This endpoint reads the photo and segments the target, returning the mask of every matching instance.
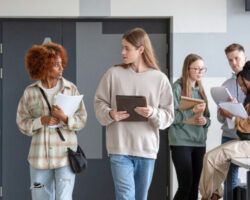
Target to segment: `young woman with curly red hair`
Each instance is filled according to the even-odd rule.
[[[86,122],[87,115],[83,101],[81,102],[79,107],[73,116],[67,116],[59,106],[53,104],[54,96],[60,93],[67,95],[79,95],[77,88],[73,83],[63,78],[63,71],[67,63],[67,53],[63,46],[55,43],[49,43],[42,45],[35,45],[29,49],[26,55],[26,68],[32,80],[38,80],[26,88],[19,102],[17,113],[17,123],[20,130],[23,134],[32,137],[28,159],[30,166],[31,186],[32,200],[71,200],[75,179],[75,174],[71,171],[67,154],[67,148],[69,147],[75,151],[77,147],[77,138],[75,132],[83,128]],[[56,128],[52,127],[59,124],[61,133],[66,141],[62,141]],[[51,112],[49,109],[40,89],[43,90],[51,106]]]

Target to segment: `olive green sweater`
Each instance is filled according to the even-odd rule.
[[[173,84],[172,90],[173,88],[174,103],[175,119],[172,125],[170,126],[169,131],[169,144],[172,146],[198,146],[196,147],[204,146],[206,145],[207,131],[210,124],[209,113],[209,111],[204,113],[204,115],[207,119],[207,124],[203,126],[197,125],[193,125],[185,124],[182,122],[189,118],[193,115],[192,109],[190,109],[182,111],[179,110],[179,104],[181,95],[181,91],[182,91],[180,79]],[[192,88],[192,98],[196,98],[201,99],[201,97],[199,93],[199,89],[199,87]]]

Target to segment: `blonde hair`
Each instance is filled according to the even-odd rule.
[[[192,87],[189,80],[190,74],[189,76],[189,71],[191,64],[198,60],[203,60],[202,57],[196,54],[190,54],[188,55],[187,55],[184,61],[183,65],[181,81],[182,89],[182,94],[183,96],[192,97]],[[202,98],[206,103],[207,106],[207,97],[206,95],[201,81],[197,81],[196,83],[196,87],[197,85],[199,89],[199,92]],[[207,107],[206,109],[208,109]]]
[[[138,48],[142,46],[144,47],[144,52],[143,50],[142,56],[143,60],[148,67],[155,69],[160,70],[152,45],[149,37],[145,30],[141,28],[135,28],[128,31],[123,35],[122,39],[124,39],[131,44],[136,48]],[[129,67],[130,65],[131,64],[126,64],[122,63],[124,64],[119,65],[125,68]]]

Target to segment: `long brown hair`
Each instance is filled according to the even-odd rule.
[[[204,59],[200,56],[196,54],[191,54],[187,55],[184,61],[183,65],[181,81],[182,89],[182,94],[183,96],[192,97],[192,87],[189,80],[190,77],[189,72],[190,67],[192,63],[198,60],[202,60]],[[199,90],[199,92],[203,100],[207,103],[207,98],[201,81],[196,81],[196,86],[198,86]]]
[[[149,37],[145,30],[141,28],[133,28],[125,33],[122,38],[123,39],[124,39],[131,44],[136,48],[138,48],[142,46],[144,47],[144,52],[143,50],[142,56],[143,60],[148,67],[155,69],[160,70],[152,45]],[[118,65],[126,68],[130,66],[130,64],[121,63],[123,64]],[[116,66],[118,66],[117,64]]]

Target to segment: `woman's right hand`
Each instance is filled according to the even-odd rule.
[[[204,112],[204,111],[206,107],[206,103],[201,103],[196,105],[195,105],[192,110],[194,112],[192,113],[196,113],[195,114]]]
[[[123,111],[111,110],[109,113],[112,119],[116,121],[120,121],[129,117],[129,113],[128,115],[127,111]]]
[[[42,125],[49,126],[53,125],[57,125],[60,121],[60,120],[54,117],[50,116],[43,116],[42,115],[41,120]]]

